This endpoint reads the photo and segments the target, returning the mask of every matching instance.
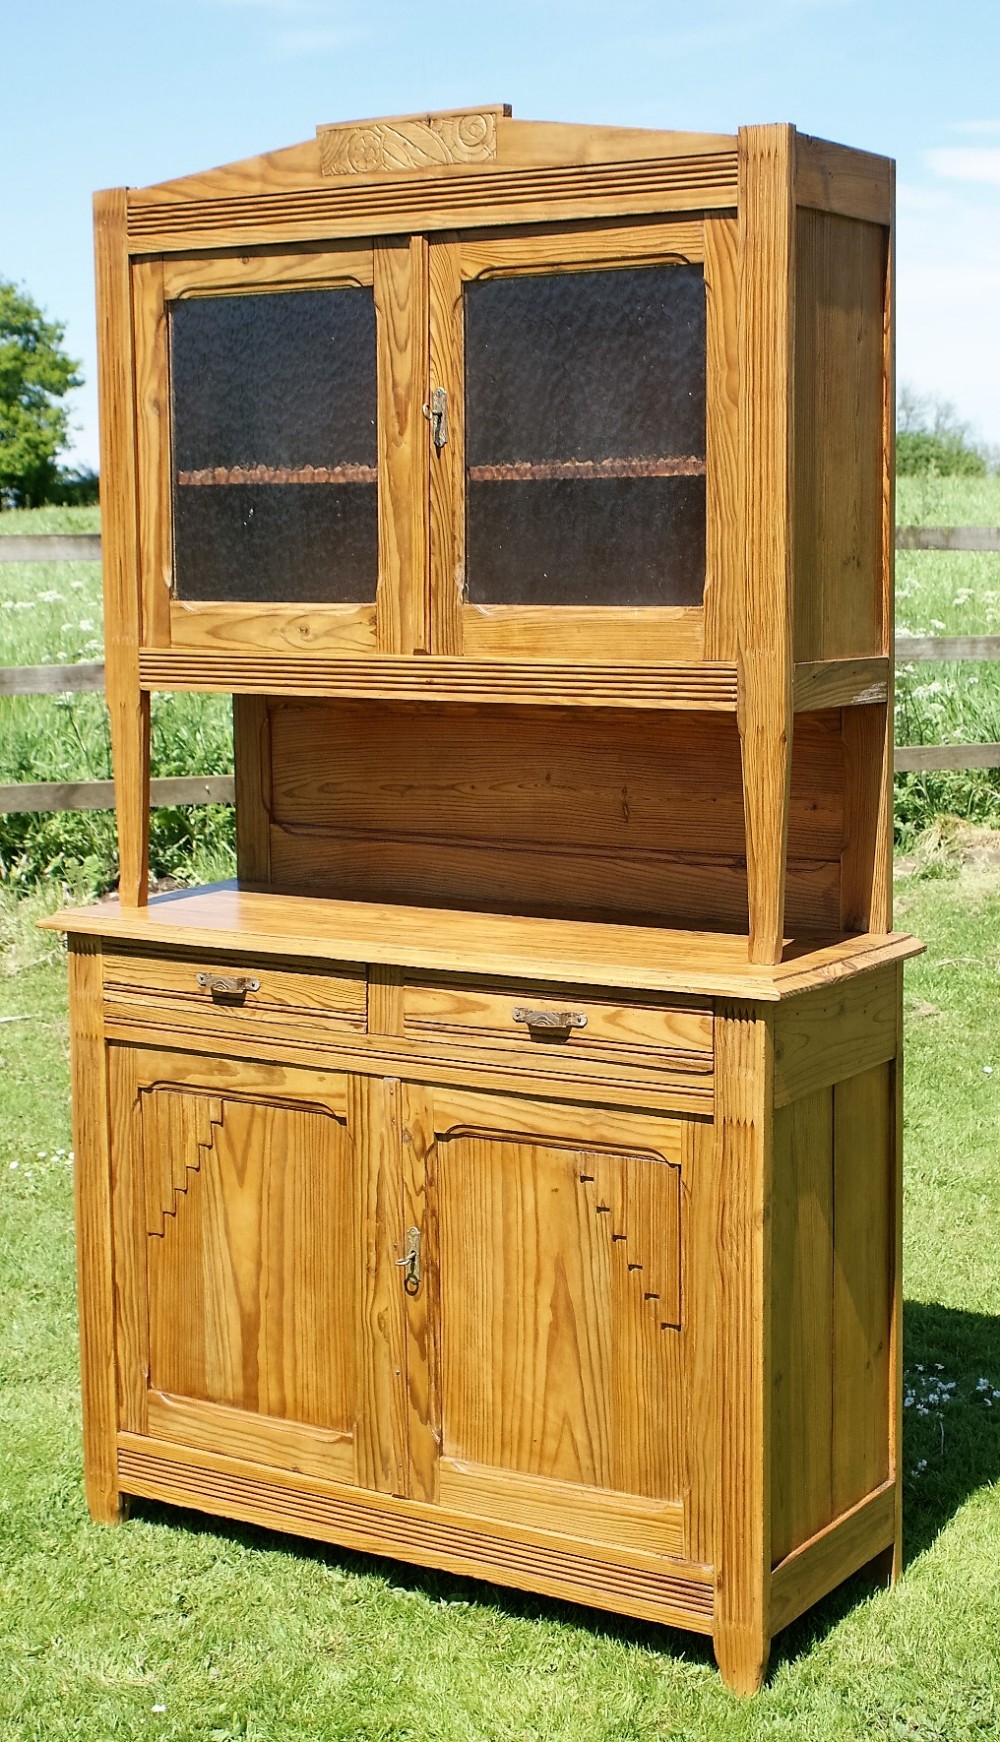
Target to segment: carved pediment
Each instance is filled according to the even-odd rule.
[[[453,164],[467,165],[497,160],[497,120],[506,113],[502,107],[399,118],[316,128],[320,146],[321,168],[323,176],[370,175],[384,172],[428,169]]]

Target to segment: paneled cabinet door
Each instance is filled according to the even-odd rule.
[[[452,1512],[495,1518],[592,1541],[708,1560],[705,1471],[709,1470],[712,1394],[702,1367],[710,1361],[710,1268],[705,1276],[693,1261],[699,1231],[712,1214],[711,1149],[701,1122],[460,1089],[405,1086],[400,1130],[415,1241],[419,1236],[420,1284],[407,1280],[410,1455],[415,1490]]]
[[[355,1481],[354,1441],[357,1412],[356,1311],[359,1294],[360,1246],[356,1232],[356,1169],[350,1110],[350,1078],[337,1074],[138,1049],[114,1049],[111,1065],[115,1136],[113,1162],[121,1425],[124,1430],[337,1480]]]

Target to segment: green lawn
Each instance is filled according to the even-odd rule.
[[[665,1742],[669,1738],[781,1738],[783,1742],[957,1742],[1000,1735],[1000,1495],[1000,1181],[996,1164],[1000,1138],[1000,868],[952,874],[943,855],[915,856],[923,871],[901,884],[898,923],[930,940],[929,954],[908,968],[907,1209],[907,1572],[897,1592],[874,1594],[855,1583],[777,1641],[770,1684],[756,1701],[741,1704],[724,1692],[704,1643],[675,1634],[146,1505],[118,1532],[91,1526],[82,1499],[74,1316],[64,968],[58,944],[30,921],[59,898],[58,883],[94,888],[112,864],[109,815],[8,822],[0,844],[0,1646],[0,1740],[18,1742],[158,1737],[189,1741],[495,1742]],[[98,565],[0,565],[0,663],[100,657]],[[99,697],[0,701],[0,781],[106,774],[106,736]],[[900,622],[916,633],[1000,632],[1000,557],[900,553]],[[900,684],[909,713],[899,736],[1000,737],[995,687],[986,669],[915,667]],[[229,753],[224,703],[187,696],[158,706],[158,772],[218,772]],[[901,522],[1000,524],[1000,480],[901,481]],[[228,818],[205,810],[157,814],[159,865],[206,877],[226,860]],[[1000,781],[987,775],[901,783],[901,813],[909,836],[942,805],[965,816],[992,815]],[[94,530],[94,509],[0,514],[0,532]]]
[[[1000,1734],[1000,1490],[1000,1265],[998,1261],[1000,1058],[995,992],[1000,965],[1000,869],[902,884],[898,922],[931,940],[928,954],[908,969],[906,1358],[909,1393],[905,1452],[908,1570],[894,1594],[848,1586],[776,1642],[770,1684],[755,1701],[741,1704],[723,1690],[705,1643],[672,1633],[148,1505],[117,1532],[90,1524],[82,1498],[72,1276],[71,1189],[63,964],[51,936],[27,933],[25,907],[0,909],[0,944],[9,970],[0,981],[0,1060],[5,1088],[0,1117],[0,1648],[0,1736],[18,1742],[157,1737],[189,1742],[347,1738],[376,1742],[472,1742],[532,1738],[598,1742],[778,1738],[786,1742],[958,1742]]]

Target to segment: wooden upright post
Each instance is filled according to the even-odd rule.
[[[139,648],[142,642],[141,602],[137,555],[134,341],[132,330],[130,271],[127,249],[125,189],[111,189],[94,195],[101,439],[101,509],[106,658],[106,690],[113,752],[120,867],[119,893],[123,906],[144,906],[148,896],[150,714],[148,694],[139,688]]]
[[[720,1215],[717,1236],[718,1315],[717,1374],[719,1425],[716,1494],[716,1603],[713,1637],[716,1658],[726,1684],[737,1693],[756,1693],[766,1676],[771,1641],[770,1340],[770,1224],[773,1105],[773,1045],[770,1019],[758,1004],[721,1004],[716,1028],[717,1114],[716,1140],[720,1170]]]
[[[740,272],[740,438],[743,479],[745,617],[740,655],[740,718],[746,822],[750,960],[775,964],[782,952],[793,711],[793,534],[791,509],[794,447],[794,127],[780,125],[739,130]]]

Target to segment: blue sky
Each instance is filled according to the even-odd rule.
[[[36,9],[22,0],[3,0],[0,16],[0,276],[20,281],[67,328],[67,345],[83,362],[86,384],[75,396],[76,458],[94,463],[97,451],[90,194],[95,187],[154,182],[308,138],[318,122],[500,101],[529,118],[731,131],[742,123],[787,120],[812,133],[894,156],[898,162],[898,373],[915,388],[948,398],[983,437],[1000,445],[1000,0],[955,0],[949,8],[923,0],[663,0],[504,0],[488,7],[448,0],[238,0],[52,0]]]

